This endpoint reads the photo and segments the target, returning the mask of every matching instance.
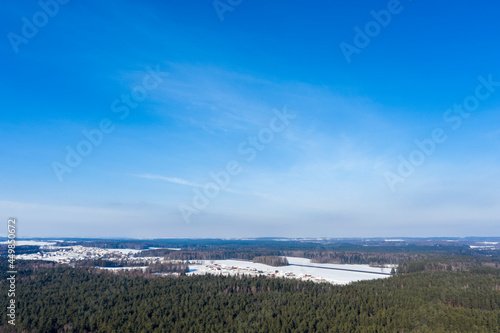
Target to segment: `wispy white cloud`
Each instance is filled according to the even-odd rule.
[[[131,174],[130,176],[147,179],[159,180],[176,184],[181,185],[192,187],[204,188],[206,184],[202,184],[185,180],[177,177],[167,177],[159,175],[149,174]],[[252,190],[250,191],[240,191],[234,190],[230,188],[219,189],[223,191],[243,196],[251,196],[258,197],[275,202],[283,202],[283,200],[278,197],[273,195],[269,193],[264,193]]]
[[[256,97],[254,89],[254,85],[269,85],[267,81],[260,80],[249,75],[243,75],[207,66],[196,66],[168,63],[168,70],[171,75],[166,83],[154,93],[154,97],[160,106],[158,110],[159,113],[203,129],[212,134],[217,131],[244,130],[250,126],[261,126],[260,117],[277,105],[268,104],[268,101]],[[175,107],[163,107],[166,105],[175,105]]]
[[[159,175],[147,174],[131,174],[130,176],[147,179],[159,180],[176,184],[181,185],[192,187],[204,188],[206,184],[202,184],[185,180],[177,177],[168,177]],[[250,193],[246,193],[233,190],[229,188],[220,188],[220,190],[231,193],[248,195]]]
[[[147,174],[138,174],[140,175],[138,175],[134,174],[129,176],[134,176],[139,178],[160,180],[180,185],[183,185],[193,187],[203,187],[203,185],[195,182],[191,182],[180,178],[174,177],[168,177],[159,175]]]

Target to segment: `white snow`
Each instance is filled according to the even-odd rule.
[[[114,271],[127,270],[138,270],[140,269],[144,271],[145,270],[149,267],[147,266],[139,266],[135,267],[96,267],[96,268],[108,270]]]
[[[57,244],[55,243],[57,242],[53,242],[35,241],[31,240],[27,241],[17,241],[16,239],[16,246],[49,246]],[[3,241],[5,242],[0,242],[0,244],[8,244],[8,241]]]
[[[155,247],[149,247],[150,250],[163,249],[171,250],[175,251],[179,251],[182,249],[180,248],[171,248]]]
[[[131,253],[133,254],[138,253],[143,251],[144,250],[128,249],[106,249],[110,252],[118,252],[123,254],[127,254]]]
[[[304,280],[311,280],[317,282],[328,282],[338,284],[346,284],[355,281],[389,277],[389,275],[372,274],[368,273],[333,270],[324,268],[332,268],[349,269],[376,272],[390,273],[391,268],[376,268],[365,265],[349,265],[321,264],[311,263],[310,259],[291,257],[286,257],[291,265],[276,267],[268,266],[263,264],[246,261],[232,260],[220,260],[206,261],[201,265],[190,265],[190,270],[187,275],[211,274],[222,275],[234,275],[238,274],[276,276],[281,277],[294,278]],[[294,266],[293,264],[309,265],[315,267],[308,267]]]
[[[473,249],[495,249],[495,246],[491,245],[487,245],[479,246],[470,245],[470,248]]]

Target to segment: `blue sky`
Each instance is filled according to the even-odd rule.
[[[0,215],[19,217],[19,237],[245,237],[272,236],[311,237],[432,236],[500,235],[500,70],[498,37],[500,4],[488,0],[475,5],[462,0],[446,5],[428,1],[319,1],[315,3],[275,1],[200,1],[86,1],[1,3],[2,25],[0,95],[2,100],[0,154]],[[227,185],[215,184],[210,174],[227,173],[227,163],[235,163]],[[72,166],[67,161],[68,150],[84,152]],[[356,47],[358,52],[345,56],[340,45]],[[94,133],[94,145],[83,133]]]

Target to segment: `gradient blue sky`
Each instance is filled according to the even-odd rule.
[[[22,35],[23,17],[31,21],[42,8],[33,0],[1,3],[0,84],[1,110],[0,217],[18,216],[20,237],[241,237],[274,236],[307,237],[430,236],[500,236],[500,86],[457,128],[443,118],[447,110],[475,93],[479,76],[500,82],[499,3],[495,1],[439,3],[432,1],[400,1],[400,12],[347,62],[339,46],[342,42],[354,44],[355,26],[362,28],[373,19],[370,12],[386,9],[389,1],[243,1],[220,19],[211,1],[72,1],[60,7],[57,13],[15,52],[9,36]],[[210,181],[209,173],[223,170],[230,159],[240,162],[243,171],[187,224],[178,210],[181,204],[191,205],[194,191]],[[67,145],[74,149],[85,138],[81,131],[94,129],[107,117],[115,127],[82,163],[59,181],[53,169],[53,162],[65,162]],[[237,151],[240,144],[270,125],[274,110],[285,108],[296,116],[250,163]],[[417,148],[414,141],[428,139],[437,127],[447,136],[411,175],[391,188],[386,181],[387,171],[396,175],[400,156],[407,159]],[[150,67],[159,69],[160,84],[122,120],[112,109],[112,102],[141,84]]]

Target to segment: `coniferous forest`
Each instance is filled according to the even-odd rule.
[[[17,285],[17,319],[15,328],[7,324],[6,315],[2,316],[1,331],[8,332],[255,332],[500,332],[500,274],[498,269],[491,267],[471,267],[465,270],[436,269],[437,265],[414,265],[410,272],[386,278],[352,283],[348,285],[321,284],[287,279],[256,277],[187,276],[163,277],[141,273],[111,273],[92,268],[30,263],[20,263]],[[7,298],[4,292],[0,301],[5,310]],[[6,280],[1,281],[2,290],[8,289]]]
[[[286,257],[274,256],[258,256],[253,258],[253,262],[256,263],[260,263],[268,265],[277,267],[278,266],[286,266],[289,264],[287,259]]]

